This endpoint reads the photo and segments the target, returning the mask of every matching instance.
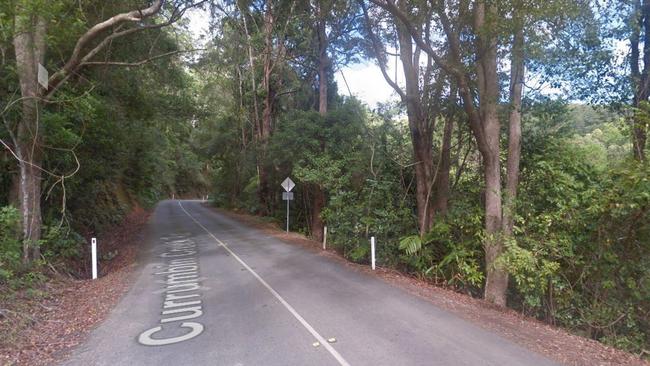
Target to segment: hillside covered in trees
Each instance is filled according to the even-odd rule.
[[[646,358],[650,355],[650,170],[647,155],[647,135],[650,124],[650,6],[641,0],[466,1],[444,0],[403,0],[121,1],[11,0],[0,3],[0,141],[0,290],[7,292],[29,287],[55,273],[83,277],[88,236],[112,229],[135,207],[150,208],[162,199],[209,197],[215,206],[259,215],[282,225],[286,213],[280,183],[289,176],[297,183],[289,228],[322,242],[326,225],[328,245],[352,262],[369,263],[369,236],[378,239],[378,264],[525,314]],[[375,106],[366,105],[347,85],[338,85],[336,76],[359,62],[377,65],[394,97]],[[210,38],[201,46],[189,30],[194,11],[210,14]],[[40,85],[39,67],[49,70],[47,85]]]

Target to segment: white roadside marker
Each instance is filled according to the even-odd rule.
[[[96,238],[92,238],[91,241],[91,250],[92,270],[92,279],[97,279],[97,242]]]
[[[371,266],[372,270],[375,270],[375,238],[373,235],[371,238]]]

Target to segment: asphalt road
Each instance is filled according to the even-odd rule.
[[[159,203],[150,222],[137,280],[106,321],[93,331],[87,341],[75,350],[66,365],[405,365],[555,365],[551,361],[434,306],[428,302],[366,274],[356,272],[337,262],[297,246],[284,243],[204,207],[199,201],[168,201]]]

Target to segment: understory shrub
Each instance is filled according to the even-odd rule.
[[[22,247],[20,239],[19,224],[19,212],[12,206],[0,207],[0,283],[5,283],[14,278],[16,271],[20,270],[21,266],[21,259]]]

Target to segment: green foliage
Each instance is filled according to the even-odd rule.
[[[374,235],[377,239],[376,257],[378,265],[395,266],[400,262],[399,239],[416,228],[416,222],[413,211],[408,202],[409,194],[405,195],[404,178],[400,175],[405,174],[400,168],[401,158],[409,155],[405,151],[403,131],[391,121],[373,116],[367,123],[365,129],[361,126],[346,126],[350,118],[368,118],[361,114],[350,114],[343,109],[339,114],[334,115],[341,125],[339,135],[332,138],[329,146],[334,145],[328,153],[341,155],[332,160],[343,160],[344,164],[333,166],[340,174],[322,178],[323,185],[331,190],[328,204],[321,214],[329,228],[328,241],[348,258],[356,262],[369,263],[369,238]],[[354,121],[360,123],[363,119]]]
[[[57,265],[64,266],[68,260],[80,259],[80,248],[86,241],[77,233],[64,228],[60,225],[45,227],[42,239],[41,248],[41,253],[46,261],[52,264]]]
[[[409,270],[413,271],[444,285],[462,289],[472,292],[478,292],[484,280],[484,274],[481,266],[483,253],[480,245],[481,225],[481,215],[477,213],[473,221],[460,221],[459,216],[468,212],[454,209],[446,215],[437,219],[432,229],[421,238],[417,235],[404,237],[400,241],[399,249],[404,252],[403,259],[408,266]]]
[[[39,244],[42,256],[28,268],[22,267],[20,233],[14,234],[20,222],[9,209],[3,209],[0,230],[0,281],[9,278],[16,286],[36,281],[50,268],[67,272],[84,253],[80,246],[83,240],[76,232],[98,233],[120,223],[126,214],[138,206],[150,207],[158,201],[174,194],[189,197],[197,197],[206,192],[208,185],[206,159],[195,150],[197,102],[194,91],[196,81],[179,55],[156,59],[139,67],[121,67],[92,65],[80,68],[42,107],[39,117],[39,132],[44,141],[34,148],[43,156],[42,191],[43,230]],[[114,14],[133,9],[134,3],[126,1],[72,3],[68,1],[12,1],[0,3],[0,46],[3,55],[0,65],[0,111],[3,121],[0,125],[0,139],[11,147],[20,118],[20,103],[16,103],[20,93],[12,42],[15,31],[14,17],[38,14],[47,23],[45,67],[53,74],[71,54],[79,37],[95,24]],[[180,29],[155,28],[114,40],[91,61],[107,60],[121,62],[137,62],[155,55],[179,50],[187,38]],[[18,168],[16,159],[2,146],[0,150],[0,207],[9,204]]]
[[[413,235],[402,238],[399,243],[399,249],[403,250],[407,255],[413,255],[422,249],[422,238],[417,235]]]
[[[585,333],[589,336],[632,351],[638,351],[639,347],[647,347],[649,334],[641,329],[649,329],[647,316],[650,294],[649,267],[650,217],[647,212],[650,205],[650,171],[647,164],[625,161],[609,164],[609,168],[601,166],[598,160],[590,160],[592,149],[588,144],[568,144],[563,139],[547,142],[546,148],[527,158],[521,175],[527,177],[522,183],[518,212],[520,216],[517,222],[517,241],[510,243],[503,259],[515,280],[515,298],[520,297],[522,309],[531,314],[551,320]]]
[[[204,164],[191,146],[195,128],[192,124],[195,111],[194,99],[191,94],[192,78],[170,59],[163,59],[146,67],[129,69],[123,68],[96,69],[88,71],[97,84],[93,90],[79,89],[70,84],[58,92],[56,101],[44,111],[43,122],[46,129],[46,145],[51,147],[46,156],[46,167],[54,171],[69,174],[77,170],[77,158],[82,168],[65,180],[65,192],[58,176],[45,175],[45,186],[52,201],[60,202],[65,194],[68,218],[74,228],[98,232],[119,223],[134,206],[150,207],[161,199],[172,195],[199,196],[198,191],[207,191],[208,182],[205,177]],[[134,45],[117,44],[113,57],[128,58],[143,53],[134,46],[147,44],[144,39],[138,39]],[[162,52],[176,47],[168,34],[160,33],[155,52]],[[59,207],[50,206],[45,209],[45,222],[59,222]]]
[[[436,264],[428,269],[425,273],[427,275],[433,272],[438,276],[445,280],[446,284],[460,288],[468,288],[475,289],[480,287],[483,283],[485,276],[478,260],[481,256],[477,250],[472,250],[468,248],[463,244],[457,245],[450,243],[447,249],[447,254]]]
[[[39,260],[27,267],[22,264],[22,244],[19,227],[20,219],[18,211],[12,206],[0,207],[0,285],[7,285],[13,288],[26,287],[31,287],[43,281],[46,277],[39,270],[43,262]],[[74,232],[65,231],[59,226],[46,227],[39,243],[43,256],[43,260],[53,265],[59,265],[79,256],[79,245],[84,242],[82,238]]]
[[[539,308],[543,305],[541,300],[547,293],[549,284],[558,274],[560,267],[559,263],[546,259],[544,255],[532,251],[518,246],[516,240],[510,238],[506,243],[506,252],[498,259],[497,264],[506,268],[515,282],[517,290],[523,297],[525,308]]]
[[[20,269],[21,263],[22,245],[19,239],[20,235],[19,228],[19,215],[16,209],[10,206],[0,207],[0,283],[10,280],[15,276],[16,270]]]

